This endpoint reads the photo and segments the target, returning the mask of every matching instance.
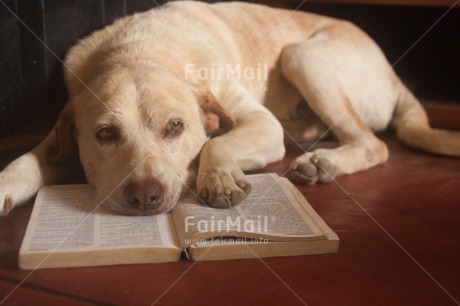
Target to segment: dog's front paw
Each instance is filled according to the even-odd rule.
[[[248,196],[251,190],[251,185],[246,179],[244,174],[236,164],[232,167],[226,166],[211,167],[205,170],[200,169],[197,181],[197,188],[199,196],[203,198],[209,206],[217,208],[228,208],[239,204]]]
[[[332,181],[338,174],[337,170],[333,163],[323,156],[315,152],[309,152],[300,156],[291,163],[290,168],[290,174],[294,180],[298,181],[301,183],[307,184],[326,183]]]
[[[15,202],[11,196],[7,194],[5,194],[0,191],[0,216],[4,216],[8,214],[13,208],[14,206],[14,202]]]
[[[15,207],[23,204],[28,200],[35,194],[30,191],[31,182],[30,184],[20,184],[9,178],[4,176],[2,172],[0,175],[0,216],[6,216]]]

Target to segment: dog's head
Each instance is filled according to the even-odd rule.
[[[197,92],[167,68],[158,65],[145,67],[137,65],[112,69],[97,77],[79,94],[73,98],[62,112],[56,128],[56,143],[49,151],[48,160],[53,163],[64,162],[78,155],[89,183],[96,187],[99,203],[112,210],[123,214],[140,215],[156,214],[168,211],[175,205],[184,187],[195,179],[197,158],[202,147],[213,131],[232,127],[234,122],[209,92]]]

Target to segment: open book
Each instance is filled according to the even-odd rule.
[[[339,239],[312,208],[295,186],[286,179],[273,174],[258,174],[246,176],[253,187],[250,196],[240,205],[227,209],[216,209],[205,206],[190,192],[184,195],[171,213],[152,216],[128,216],[116,214],[97,205],[94,200],[95,191],[90,185],[67,185],[45,186],[39,190],[28,227],[19,254],[19,266],[23,269],[28,269],[146,263],[170,262],[180,260],[182,251],[190,260],[215,260],[334,253],[338,251]]]

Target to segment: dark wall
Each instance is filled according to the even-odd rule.
[[[79,39],[104,26],[111,23],[115,18],[154,7],[156,3],[160,4],[166,1],[128,0],[46,0],[42,1],[22,0],[1,0],[0,5],[0,137],[37,129],[45,129],[50,127],[55,121],[60,110],[66,101],[66,93],[63,81],[62,60],[70,46]]]
[[[151,8],[166,1],[133,0],[1,0],[0,5],[0,137],[37,129],[47,129],[54,123],[60,110],[66,101],[66,93],[63,82],[61,62],[70,46],[80,38],[112,22],[115,18]],[[454,9],[441,20],[395,67],[399,74],[416,85],[417,94],[441,98],[460,100],[460,46],[460,9]],[[325,5],[313,4],[308,1],[300,8],[354,21],[372,35],[384,50],[391,63],[395,63],[408,48],[445,12],[447,8],[428,8],[349,5]],[[291,1],[291,5],[295,8],[296,4]]]

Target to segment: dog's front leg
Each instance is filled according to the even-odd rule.
[[[71,107],[66,107],[61,113],[60,117],[55,129],[35,148],[31,151],[21,156],[8,165],[0,174],[0,215],[6,215],[17,205],[23,204],[33,197],[40,187],[46,184],[53,184],[67,178],[71,177],[81,169],[78,158],[78,149],[71,133],[73,110]]]
[[[281,125],[271,113],[248,96],[243,97],[233,94],[232,96],[239,100],[233,104],[228,109],[236,119],[236,126],[225,134],[211,139],[204,145],[200,157],[200,162],[197,180],[197,189],[200,196],[206,199],[210,206],[221,208],[227,208],[238,204],[247,197],[252,188],[245,178],[243,171],[264,167],[267,163],[279,160],[284,156],[285,150],[283,143],[283,131]]]
[[[21,156],[8,165],[0,174],[0,213],[5,216],[15,206],[23,203],[30,199],[35,194],[39,187],[43,185],[46,179],[49,175],[50,170],[45,159],[46,151],[49,142],[54,135],[49,135],[41,144],[31,151]]]

